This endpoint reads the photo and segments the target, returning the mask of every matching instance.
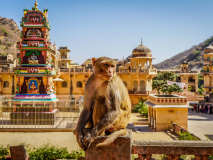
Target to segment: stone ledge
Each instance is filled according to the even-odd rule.
[[[101,160],[105,159],[112,160],[131,160],[131,156],[132,144],[131,140],[132,138],[132,131],[128,130],[127,131],[126,135],[118,137],[113,143],[108,146],[97,148],[96,147],[97,144],[103,142],[106,138],[108,136],[105,136],[97,137],[91,145],[85,152],[85,160]]]
[[[145,154],[149,153],[156,154],[169,154],[176,155],[211,155],[213,152],[213,142],[205,141],[165,141],[152,140],[148,141],[134,141],[132,147],[132,154]]]

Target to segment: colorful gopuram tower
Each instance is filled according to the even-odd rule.
[[[48,11],[46,8],[42,11],[38,10],[38,5],[37,1],[36,1],[32,10],[24,9],[24,17],[22,18],[21,25],[22,29],[21,36],[22,41],[18,42],[17,46],[20,51],[20,57],[18,58],[19,64],[15,71],[16,77],[16,95],[13,100],[13,112],[10,114],[11,124],[20,124],[27,125],[31,124],[48,125],[53,125],[56,119],[58,111],[56,108],[56,103],[57,99],[54,91],[53,76],[55,73],[53,66],[53,59],[56,55],[55,51],[54,46],[50,41],[50,36],[49,32],[51,28],[49,23],[48,16]]]

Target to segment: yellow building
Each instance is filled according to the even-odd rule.
[[[64,69],[78,67],[79,65],[75,63],[74,62],[73,60],[69,58],[69,52],[71,52],[68,47],[60,47],[58,50],[60,54],[60,62],[58,64],[58,68],[60,68]]]
[[[156,76],[157,74],[157,69],[155,69],[152,65],[152,59],[154,59],[151,54],[151,50],[145,46],[142,43],[132,51],[132,55],[127,58],[127,59],[123,61],[123,65],[120,65],[117,73],[123,81],[127,88],[129,92],[130,98],[133,105],[138,103],[138,98],[141,98],[146,99],[149,94],[153,93],[152,88],[152,78]]]
[[[14,72],[14,68],[16,65],[16,59],[12,56],[14,55],[9,54],[5,56],[0,56],[0,93],[3,94],[11,95],[15,93],[15,81]]]
[[[142,44],[133,49],[132,53],[129,57],[124,60],[118,61],[118,59],[114,59],[117,65],[116,71],[118,76],[122,79],[127,88],[129,92],[131,101],[133,105],[138,103],[138,99],[141,98],[146,99],[149,94],[153,93],[152,88],[152,78],[157,75],[157,70],[152,65],[152,59],[154,59],[151,54],[151,50]],[[56,73],[53,80],[56,93],[56,95],[68,95],[68,99],[71,94],[76,100],[84,94],[84,87],[89,77],[93,74],[93,70],[92,63],[91,59],[86,60],[82,65],[79,65],[69,58],[70,51],[68,47],[59,47],[58,52],[55,47],[55,53],[52,58],[53,59],[53,63]],[[12,70],[8,72],[1,72],[0,75],[2,81],[0,89],[0,94],[13,94],[12,87],[14,82],[15,85],[17,81],[13,78],[15,73]]]
[[[151,127],[156,131],[166,131],[172,128],[172,123],[170,122],[173,122],[177,124],[186,130],[187,130],[188,126],[188,108],[190,108],[187,104],[187,98],[182,96],[176,95],[150,95],[145,103],[149,106],[148,111],[148,122]]]
[[[125,60],[118,61],[118,59],[114,59],[117,65],[116,71],[118,76],[122,79],[124,83],[127,87],[129,91],[131,101],[133,105],[138,103],[138,98],[142,98],[146,99],[149,94],[153,93],[152,88],[152,78],[157,75],[157,71],[152,65],[152,60],[153,58],[151,54],[151,50],[145,46],[141,43],[139,46],[132,51],[132,55]],[[60,77],[58,77],[64,81],[55,82],[56,90],[56,95],[73,95],[77,99],[84,94],[84,87],[88,79],[93,73],[92,60],[88,58],[81,66],[71,67],[67,65],[67,68],[60,68]],[[64,55],[62,52],[66,53],[66,62],[68,63],[69,58],[68,57],[69,49],[64,50],[60,49],[62,48],[61,46],[59,50],[61,57],[61,61],[63,60],[62,56]]]
[[[204,78],[204,97],[208,97],[212,95],[213,91],[213,64],[212,65],[213,59],[213,46],[209,45],[211,46],[206,47],[204,51],[204,62],[203,71],[202,69],[201,74]]]

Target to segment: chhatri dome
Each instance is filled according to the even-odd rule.
[[[133,57],[147,56],[147,54],[151,54],[151,50],[142,44],[142,38],[141,41],[141,45],[140,45],[134,49],[133,49],[132,53]]]

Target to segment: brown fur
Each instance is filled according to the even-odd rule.
[[[116,74],[115,69],[115,64],[113,60],[109,58],[105,57],[101,57],[97,59],[93,59],[94,73],[90,78],[86,84],[85,88],[84,99],[84,105],[83,110],[79,118],[78,123],[74,132],[76,135],[77,140],[80,147],[85,150],[89,147],[91,142],[98,136],[106,133],[110,134],[104,142],[97,145],[97,147],[100,147],[111,144],[117,137],[126,134],[126,127],[128,123],[130,118],[131,108],[131,104],[128,93],[127,89],[121,80]],[[83,134],[83,130],[87,124],[87,128],[91,128],[91,130],[84,133]]]

